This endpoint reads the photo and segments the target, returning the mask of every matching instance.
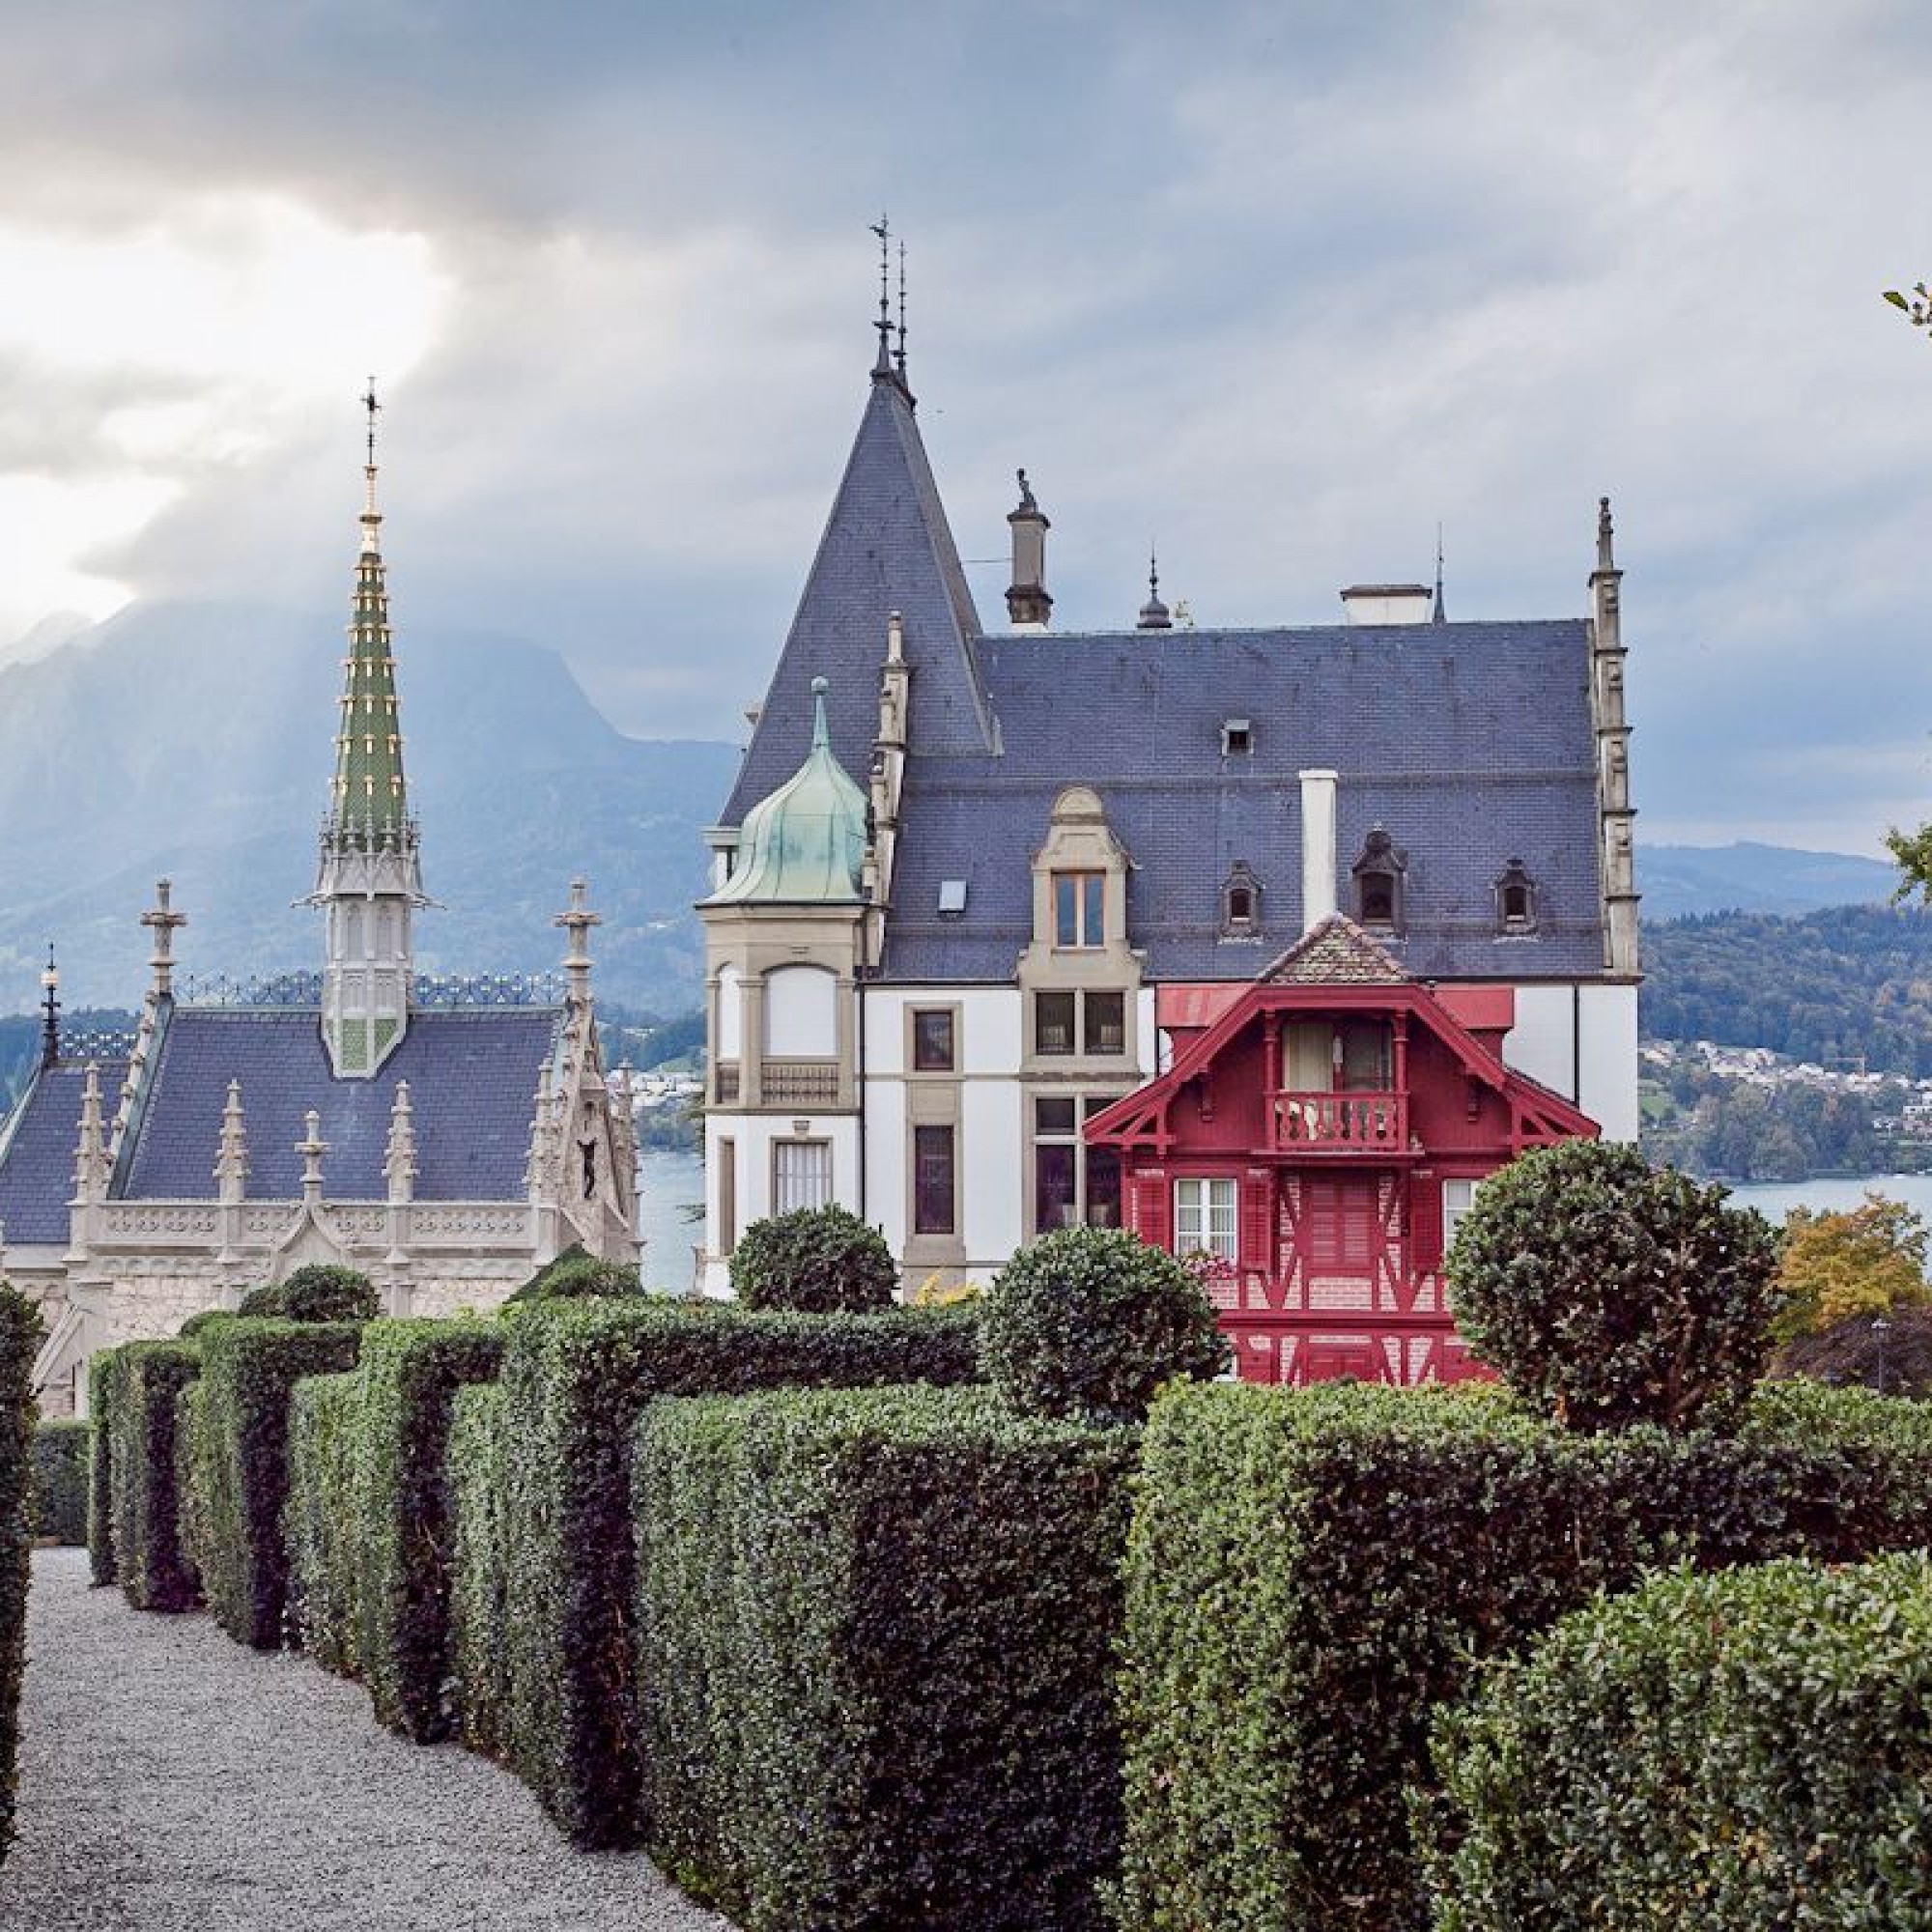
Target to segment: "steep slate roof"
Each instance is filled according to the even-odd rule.
[[[1068,783],[1092,785],[1130,857],[1128,937],[1156,980],[1252,980],[1302,932],[1300,769],[1338,770],[1337,895],[1350,909],[1350,869],[1378,822],[1406,852],[1403,937],[1386,942],[1405,972],[1418,978],[1529,978],[1600,973],[1603,963],[1594,736],[1589,709],[1587,625],[1567,621],[984,637],[976,655],[1004,744],[997,757],[932,757],[915,730],[906,776],[883,975],[894,980],[1009,981],[1031,933],[1031,861],[1045,840],[1053,799]],[[1521,857],[1538,891],[1535,935],[1497,936],[1493,882],[1511,857]],[[1221,892],[1236,860],[1245,860],[1263,885],[1258,937],[1223,940]],[[1223,758],[1220,726],[1230,715],[1252,722],[1253,752]],[[937,914],[941,882],[967,881],[963,915]]]
[[[70,1231],[69,1201],[71,1194],[74,1160],[85,1084],[85,1065],[71,1061],[39,1069],[7,1122],[0,1126],[0,1230],[8,1246],[67,1242]],[[111,1070],[103,1070],[102,1089],[111,1095],[114,1085]]]
[[[910,398],[894,374],[875,373],[865,413],[799,606],[722,824],[739,825],[751,809],[797,773],[810,747],[812,677],[828,678],[831,749],[841,765],[862,779],[870,768],[889,614],[896,609],[903,616],[906,657],[911,667],[910,740],[931,753],[984,753],[992,742],[973,655],[980,626],[917,427]]]
[[[384,1156],[395,1086],[409,1080],[417,1145],[417,1200],[521,1200],[533,1103],[541,1066],[554,1052],[563,1016],[560,1008],[482,1009],[412,1012],[404,1040],[373,1079],[333,1078],[314,1009],[177,1008],[168,1013],[155,1060],[151,1087],[130,1146],[124,1146],[111,1194],[126,1199],[213,1199],[213,1172],[228,1082],[241,1080],[250,1168],[247,1198],[289,1201],[300,1195],[302,1163],[294,1147],[305,1137],[304,1114],[312,1107],[321,1115],[326,1200],[384,1199]]]

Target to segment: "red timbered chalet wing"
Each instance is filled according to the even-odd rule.
[[[1345,916],[1327,919],[1231,1000],[1226,987],[1160,987],[1159,1022],[1175,1040],[1170,1069],[1091,1120],[1088,1140],[1121,1151],[1126,1225],[1176,1254],[1208,1248],[1235,1264],[1236,1283],[1219,1296],[1242,1378],[1298,1382],[1344,1375],[1406,1384],[1479,1373],[1453,1328],[1441,1263],[1454,1223],[1484,1178],[1528,1148],[1599,1131],[1572,1102],[1503,1064],[1500,1043],[1514,1022],[1514,991],[1503,985],[1430,987],[1408,979],[1389,952]]]

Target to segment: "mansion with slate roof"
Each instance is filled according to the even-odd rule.
[[[704,1285],[722,1293],[738,1235],[763,1215],[836,1200],[882,1228],[911,1291],[930,1279],[985,1281],[1027,1239],[1064,1226],[1125,1227],[1173,1251],[1217,1256],[1215,1293],[1245,1378],[1453,1379],[1468,1366],[1445,1305],[1443,1251],[1483,1179],[1526,1148],[1577,1134],[1636,1138],[1637,932],[1619,594],[1607,501],[1601,509],[1588,617],[1527,622],[1447,622],[1438,583],[1347,590],[1342,625],[1245,630],[1179,627],[1154,587],[1131,630],[1056,633],[1044,567],[1047,521],[1021,472],[1006,630],[987,631],[973,602],[923,444],[904,363],[885,321],[859,432],[733,791],[710,833],[712,892],[697,907],[706,931],[710,1045]]]
[[[185,923],[164,879],[143,923],[155,935],[151,981],[131,1041],[62,1042],[50,966],[43,1062],[0,1135],[0,1272],[43,1301],[50,1333],[34,1374],[48,1412],[84,1401],[84,1363],[96,1349],[172,1332],[193,1312],[236,1306],[244,1291],[312,1262],[349,1264],[376,1280],[389,1314],[439,1314],[495,1303],[572,1242],[604,1259],[637,1260],[636,1147],[626,1073],[606,1074],[590,989],[590,912],[582,880],[557,922],[569,942],[560,989],[523,980],[430,980],[413,972],[412,918],[424,905],[416,822],[409,810],[376,490],[372,391],[370,450],[332,787],[311,903],[326,916],[323,971],[201,997],[175,984],[174,935]]]

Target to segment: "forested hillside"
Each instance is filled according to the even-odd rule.
[[[1791,918],[1722,912],[1646,925],[1643,938],[1642,1031],[1647,1038],[1704,1039],[1736,1046],[1763,1046],[1799,1059],[1833,1065],[1862,1059],[1868,1068],[1916,1078],[1932,1076],[1932,912],[1901,908],[1847,905]]]

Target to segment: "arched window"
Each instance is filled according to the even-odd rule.
[[[1520,859],[1513,856],[1494,882],[1497,930],[1504,935],[1534,932],[1537,923],[1537,888]]]
[[[1378,825],[1371,831],[1352,868],[1356,906],[1356,923],[1371,930],[1399,935],[1403,924],[1403,885],[1407,854],[1396,846],[1386,830]]]

